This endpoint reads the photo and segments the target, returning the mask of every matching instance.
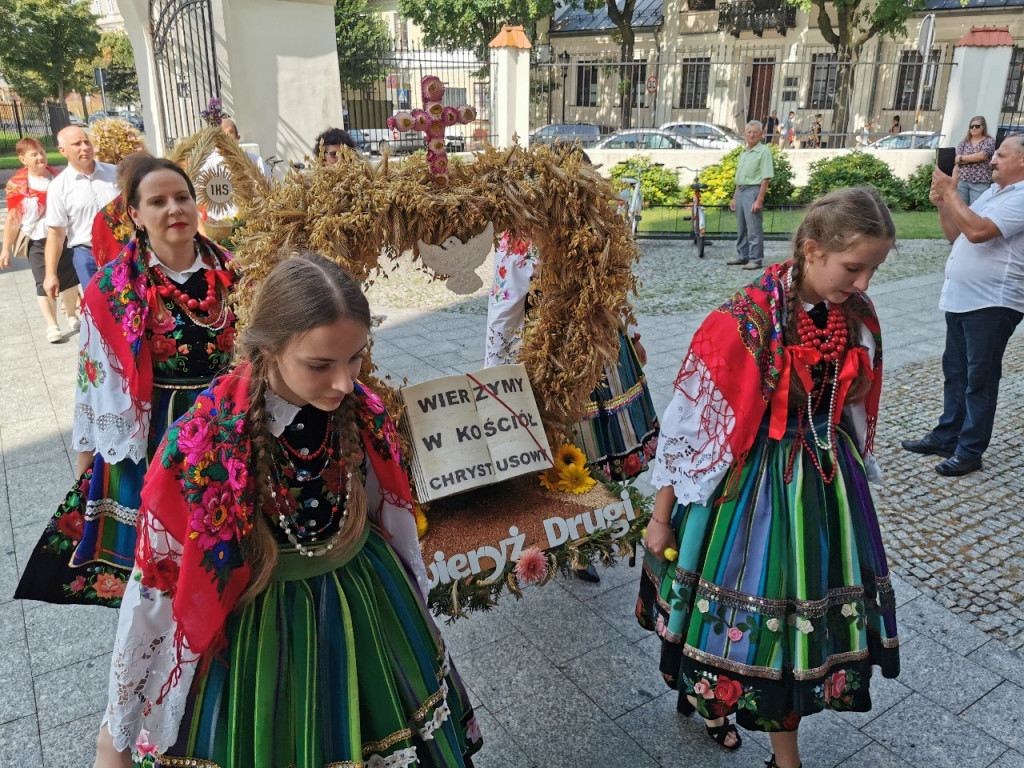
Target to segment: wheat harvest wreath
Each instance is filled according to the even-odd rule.
[[[572,442],[572,426],[580,419],[606,364],[617,359],[619,322],[633,319],[629,296],[637,286],[632,267],[639,254],[617,209],[611,183],[581,161],[580,153],[543,146],[482,149],[465,161],[445,163],[445,179],[438,184],[435,166],[419,154],[397,161],[386,153],[374,161],[347,150],[341,163],[290,174],[286,181],[268,190],[258,170],[230,139],[211,127],[182,142],[172,157],[188,169],[201,169],[208,153],[218,148],[238,191],[234,197],[244,223],[235,230],[232,243],[242,277],[238,286],[239,322],[244,324],[248,300],[256,286],[280,260],[297,251],[310,250],[331,258],[368,286],[403,253],[411,250],[415,267],[439,279],[448,279],[423,262],[420,245],[476,238],[489,227],[533,240],[543,265],[531,286],[536,298],[529,311],[518,359],[526,367],[548,441],[552,447]],[[424,508],[430,526],[421,542],[433,586],[427,599],[434,611],[452,618],[493,606],[505,589],[519,597],[523,583],[546,583],[556,573],[596,559],[607,566],[622,557],[632,558],[649,516],[649,502],[634,487],[606,483],[576,498],[543,489],[533,475],[434,502]],[[403,402],[397,390],[377,376],[370,348],[360,378],[383,396],[405,442]],[[465,520],[487,519],[483,532],[478,525],[467,540]],[[203,202],[203,179],[197,179],[197,194]],[[478,564],[481,559],[493,562],[489,569]]]

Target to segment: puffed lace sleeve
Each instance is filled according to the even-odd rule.
[[[428,579],[419,544],[415,517],[407,508],[391,503],[381,491],[380,485],[370,462],[367,462],[365,488],[369,517],[385,531],[391,546],[414,578],[421,595],[426,598],[428,591]]]
[[[183,648],[180,674],[159,704],[161,690],[170,679],[177,663],[174,639],[177,626],[172,613],[172,600],[168,594],[142,585],[140,569],[136,566],[126,587],[120,610],[108,688],[108,705],[104,718],[117,750],[135,749],[140,732],[148,730],[148,744],[162,752],[175,743],[196,665],[187,648]],[[147,525],[152,551],[176,564],[180,563],[182,546],[150,517]]]
[[[148,413],[141,413],[134,407],[128,392],[128,384],[112,364],[109,350],[96,327],[88,308],[83,306],[81,314],[80,344],[76,394],[73,423],[73,445],[78,452],[99,452],[110,465],[125,459],[140,462],[146,458],[148,435]]]
[[[683,504],[706,504],[731,464],[733,457],[726,438],[732,431],[735,421],[733,410],[715,387],[702,360],[692,353],[687,356],[678,378],[674,395],[660,421],[660,433],[656,457],[650,480],[655,489],[672,486],[677,500]]]

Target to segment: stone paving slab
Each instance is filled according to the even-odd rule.
[[[1021,646],[1020,495],[1024,458],[1019,448],[1024,402],[1024,333],[1011,340],[1000,402],[1000,431],[980,473],[952,482],[935,475],[928,460],[898,450],[900,437],[928,429],[939,408],[943,319],[936,309],[945,244],[905,244],[886,263],[873,291],[886,332],[887,379],[877,447],[888,481],[879,493],[879,512],[894,574],[906,674],[897,680],[874,680],[872,713],[824,714],[807,719],[801,734],[806,766],[919,768],[950,765],[1024,768],[1019,709],[1024,682]],[[490,613],[442,627],[478,710],[487,745],[475,762],[482,768],[758,765],[769,753],[764,734],[748,734],[736,756],[711,744],[698,720],[684,720],[675,711],[675,696],[657,677],[658,640],[638,627],[632,616],[638,568],[601,569],[601,585],[560,579],[518,601],[505,600]],[[0,273],[0,451],[0,645],[0,766],[88,766],[105,695],[108,654],[116,616],[105,608],[70,609],[10,600],[15,580],[50,514],[73,479],[68,447],[75,380],[75,341],[45,343],[27,267]],[[417,272],[409,280],[396,274],[378,291],[373,311],[388,317],[376,332],[375,358],[385,374],[417,381],[454,371],[474,371],[482,362],[484,295],[453,301]],[[638,309],[650,360],[647,369],[658,409],[666,405],[686,343],[710,306],[750,278],[748,273],[721,265],[729,249],[716,249],[702,262],[667,244],[641,245],[663,263],[641,274],[659,292]],[[677,282],[702,280],[702,291],[669,308]],[[454,350],[441,355],[435,342],[442,339]]]

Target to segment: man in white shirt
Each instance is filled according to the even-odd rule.
[[[937,426],[922,439],[903,441],[903,448],[913,452],[948,457],[936,466],[936,471],[943,476],[961,476],[982,468],[981,456],[989,445],[994,423],[1003,354],[1010,336],[1024,317],[1024,134],[1008,135],[991,160],[993,185],[969,207],[956,192],[958,171],[951,177],[935,168],[930,196],[938,209],[943,232],[954,244],[946,265],[946,274],[939,305],[946,313],[947,335],[943,358],[944,392],[943,412]]]
[[[57,268],[66,237],[68,247],[72,250],[74,267],[83,291],[98,269],[92,251],[92,226],[96,214],[119,194],[116,182],[116,166],[95,160],[93,144],[84,130],[76,126],[69,126],[57,133],[58,149],[68,160],[68,167],[54,179],[48,191],[46,214],[47,238],[45,249],[45,268],[44,289],[49,296],[56,298],[60,290]]]

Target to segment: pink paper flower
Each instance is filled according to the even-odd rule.
[[[519,583],[526,585],[536,583],[544,579],[547,573],[547,559],[538,547],[530,547],[522,552],[514,570]]]
[[[435,175],[443,175],[447,173],[448,169],[448,160],[447,155],[443,153],[436,153],[428,154],[428,160],[431,173]]]
[[[455,107],[447,106],[448,107],[443,107],[441,120],[447,126],[453,126],[458,122],[459,116],[458,111]]]
[[[450,183],[450,177],[446,174],[441,175],[434,175],[434,183],[436,187],[443,189],[449,187]]]
[[[445,91],[444,85],[439,77],[433,75],[429,75],[421,79],[421,94],[424,101],[440,101]]]
[[[445,134],[445,126],[442,120],[431,120],[428,126],[427,131],[428,137],[439,137],[443,138]]]
[[[474,107],[470,105],[463,105],[457,108],[459,122],[465,124],[469,123],[476,119],[476,112]]]
[[[441,137],[432,137],[428,138],[427,145],[428,150],[437,153],[445,152],[445,140]]]
[[[419,131],[425,131],[429,128],[430,122],[430,116],[425,111],[417,109],[413,111],[412,115],[413,117],[413,129]]]
[[[414,126],[415,122],[414,115],[407,111],[400,111],[393,116],[393,130],[397,130],[402,133],[410,131]]]
[[[727,634],[729,639],[733,642],[737,642],[741,640],[743,636],[743,631],[735,627],[729,629]]]
[[[430,101],[425,103],[425,110],[432,120],[443,120],[444,108],[440,101]]]

